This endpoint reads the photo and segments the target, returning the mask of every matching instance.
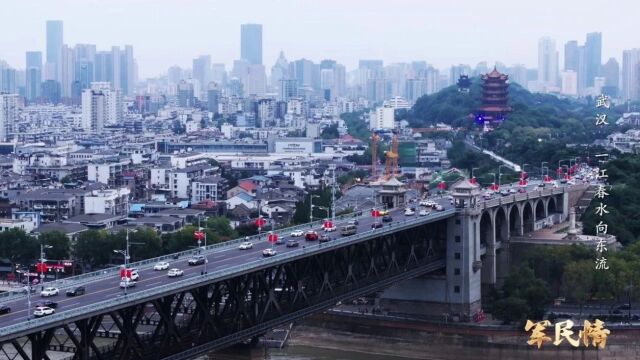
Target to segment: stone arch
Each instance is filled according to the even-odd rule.
[[[480,218],[480,246],[486,246],[493,245],[493,238],[494,230],[492,218],[490,210],[483,212]]]
[[[540,220],[546,218],[546,210],[543,198],[539,198],[535,203],[535,208],[534,206],[535,212],[535,221]]]
[[[509,207],[507,212],[509,221],[509,232],[512,236],[515,235],[521,235],[522,221],[521,212],[519,206],[516,204],[514,204]]]
[[[503,242],[507,241],[509,237],[509,224],[508,220],[507,213],[504,207],[499,207],[496,211],[494,216],[495,222],[495,226],[494,230],[496,235],[496,242],[502,241]]]
[[[534,227],[535,218],[532,204],[528,201],[523,204],[522,211],[522,217],[523,233],[528,233],[533,231]]]
[[[552,214],[558,212],[557,206],[558,206],[556,198],[553,196],[552,196],[548,198],[547,205],[547,214]]]

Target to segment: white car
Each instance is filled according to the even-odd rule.
[[[420,202],[420,206],[431,207],[435,204],[433,201],[430,201],[424,200]]]
[[[512,188],[508,190],[509,194],[516,194],[517,192],[517,190],[513,188]]]
[[[436,205],[435,210],[438,211],[444,211],[444,207],[440,205]]]
[[[406,210],[405,208],[404,215],[407,216],[411,216],[415,215],[415,211],[414,211],[409,208],[407,208]]]
[[[176,277],[183,276],[184,274],[183,270],[177,268],[173,268],[168,271],[168,277]]]
[[[254,245],[250,242],[244,242],[239,245],[239,249],[242,250],[251,249],[253,246]]]
[[[428,216],[430,213],[430,211],[423,209],[424,210],[420,210],[419,215],[420,216]]]
[[[327,232],[332,232],[337,231],[337,227],[336,226],[333,226],[329,227],[324,227],[324,231]]]
[[[305,235],[303,234],[305,233],[301,230],[295,230],[291,232],[291,236],[293,237],[297,237]]]
[[[268,257],[275,256],[277,254],[276,250],[269,248],[268,248],[264,250],[263,251],[262,253],[264,257]]]
[[[34,312],[34,316],[39,317],[50,315],[55,313],[55,310],[49,307],[43,306],[40,306],[36,307]]]
[[[139,276],[140,277],[137,269],[131,269],[131,277],[130,277],[132,281],[136,281],[139,280]]]
[[[136,285],[136,281],[121,281],[120,284],[120,288],[126,288],[135,287]]]
[[[158,262],[154,267],[154,271],[159,271],[168,269],[170,264],[167,262]],[[133,277],[133,274],[132,275]]]
[[[48,287],[43,290],[40,292],[41,297],[46,297],[55,296],[59,294],[59,289],[54,287]]]

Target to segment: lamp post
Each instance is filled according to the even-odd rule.
[[[125,277],[128,279],[126,280],[125,281],[124,293],[125,297],[127,294],[127,290],[128,286],[129,278],[127,275],[128,266],[129,254],[130,254],[129,249],[130,244],[129,243],[129,230],[127,227],[126,232],[126,245],[125,250],[113,250],[114,253],[122,254],[124,257],[124,261]]]
[[[310,194],[310,213],[309,217],[310,219],[310,223],[314,222],[313,221],[313,199],[314,197],[319,198],[321,197],[318,195]],[[310,226],[312,226],[311,223]]]
[[[541,179],[544,180],[544,170],[545,166],[544,165],[549,163],[544,161],[542,162],[541,163]]]
[[[496,183],[496,173],[489,173],[487,174],[493,175],[493,186],[491,187],[494,187],[490,190],[494,191]]]
[[[202,215],[198,215],[198,231],[202,232],[204,235],[204,250],[206,253],[207,239],[207,234],[200,225],[200,222]],[[205,253],[204,274],[208,273],[207,272],[207,265],[208,261],[207,256]],[[199,240],[198,238],[198,248],[199,252],[203,250],[200,248],[201,242],[200,238]],[[260,210],[259,208],[259,212],[260,214]]]
[[[474,176],[474,170],[479,169],[477,166],[476,168],[472,168],[471,171],[471,178],[475,177]]]
[[[45,245],[41,243],[40,246],[40,280],[41,284],[44,283],[44,262],[46,261],[44,251],[46,249],[51,249],[54,247],[50,245]]]
[[[501,176],[502,175],[501,171],[501,167],[506,166],[504,165],[499,165],[498,172],[498,188],[500,188]]]

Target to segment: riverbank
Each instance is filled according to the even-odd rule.
[[[528,334],[516,328],[468,326],[456,324],[443,325],[419,321],[414,322],[389,320],[324,313],[306,319],[293,328],[288,345],[291,349],[317,348],[326,351],[338,351],[381,357],[407,359],[454,360],[464,359],[485,360],[503,359],[508,360],[568,359],[595,360],[640,359],[640,330],[613,330],[605,351],[582,347],[574,348],[565,343],[557,347],[550,343],[546,343],[541,350],[526,344]],[[553,329],[547,333],[553,338]],[[345,360],[352,357],[340,357]]]

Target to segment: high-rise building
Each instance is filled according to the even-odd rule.
[[[219,86],[224,87],[226,86],[227,82],[227,73],[225,68],[225,64],[221,63],[217,63],[212,65],[211,76],[211,80],[218,84]]]
[[[518,83],[522,87],[526,88],[528,83],[527,73],[527,69],[524,65],[520,64],[516,64],[511,67],[507,73],[509,77],[510,82]]]
[[[213,82],[208,83],[207,95],[207,99],[208,111],[212,112],[215,116],[215,114],[219,113],[220,88],[217,83]]]
[[[44,102],[56,105],[61,102],[61,90],[60,83],[55,80],[47,80],[42,83],[41,92],[41,97]]]
[[[619,86],[620,68],[618,61],[612,57],[603,65],[601,71],[601,75],[606,78],[605,86],[613,87],[618,90]]]
[[[201,93],[197,94],[200,99],[204,99],[207,91],[207,87],[211,79],[211,57],[208,55],[201,55],[193,60],[193,79],[197,81],[199,86],[200,92]]]
[[[247,61],[251,65],[262,65],[262,24],[241,24],[241,58]]]
[[[578,95],[578,77],[576,71],[572,70],[566,70],[561,73],[561,93],[565,95],[575,96]]]
[[[110,125],[122,123],[123,118],[123,106],[121,90],[112,88],[111,84],[107,82],[94,82],[89,89],[82,90],[82,126],[85,131],[90,132],[102,132],[105,125]]]
[[[0,93],[16,93],[16,70],[11,67],[4,61],[0,60]]]
[[[68,99],[72,99],[72,84],[74,80],[74,72],[75,66],[74,51],[66,45],[63,45],[61,52],[60,78],[61,90],[61,95],[63,99],[66,99],[65,102],[69,103]]]
[[[271,88],[279,91],[280,81],[288,77],[288,70],[289,64],[282,50],[280,52],[279,56],[275,63],[271,69],[270,84]]]
[[[259,97],[264,95],[266,90],[266,78],[265,67],[262,65],[249,65],[247,68],[247,74],[243,86],[245,90],[245,95],[254,95]]]
[[[288,101],[292,98],[298,97],[298,88],[296,79],[281,79],[279,87],[279,100],[284,101]]]
[[[60,80],[61,53],[63,44],[63,22],[58,20],[50,20],[46,22],[47,44],[46,62],[53,70],[53,80]]]
[[[554,40],[548,37],[542,37],[538,43],[538,81],[542,87],[556,87],[558,78],[558,53],[556,49],[556,45]]]
[[[36,101],[40,94],[40,89],[42,81],[42,53],[38,51],[30,51],[26,53],[26,97],[28,101],[32,102]]]
[[[621,72],[621,96],[623,100],[630,100],[635,101],[640,100],[640,48],[637,48],[623,51],[622,67]]]
[[[299,88],[307,87],[311,88],[313,85],[313,74],[314,64],[311,60],[303,59],[296,60],[289,63],[289,79],[297,79],[297,84]]]
[[[111,51],[101,51],[96,53],[95,60],[94,73],[94,77],[95,81],[100,82],[109,82],[113,84],[113,59]]]
[[[193,84],[189,83],[184,80],[182,80],[178,83],[177,87],[178,107],[192,107],[195,105],[194,98],[194,89]]]
[[[110,80],[114,88],[118,89],[122,89],[121,78],[121,59],[122,55],[119,46],[112,46],[111,52],[112,64],[112,79]]]
[[[578,42],[574,40],[567,42],[564,47],[564,70],[572,70],[576,73],[578,71],[579,61]]]
[[[134,95],[135,83],[135,64],[133,56],[133,47],[130,45],[125,45],[124,50],[121,54],[120,69],[120,83],[123,95],[130,96]]]
[[[471,69],[469,65],[459,64],[461,65],[455,65],[451,67],[450,72],[450,84],[454,84],[459,78],[462,75],[471,75]]]
[[[18,118],[19,102],[19,94],[4,94],[0,92],[0,141],[4,142],[8,141],[8,137],[13,131],[14,125]]]
[[[599,76],[600,68],[602,64],[602,35],[598,31],[593,33],[588,33],[586,39],[585,46],[586,68],[586,81],[587,87],[594,86],[594,78]]]
[[[177,85],[181,81],[179,80],[183,80],[183,69],[178,66],[173,66],[168,69],[167,75],[167,79],[170,85],[171,84]]]
[[[393,129],[395,126],[395,113],[394,108],[388,106],[383,107],[379,107],[374,111],[370,111],[369,118],[370,122],[369,126],[371,130],[386,129]]]

